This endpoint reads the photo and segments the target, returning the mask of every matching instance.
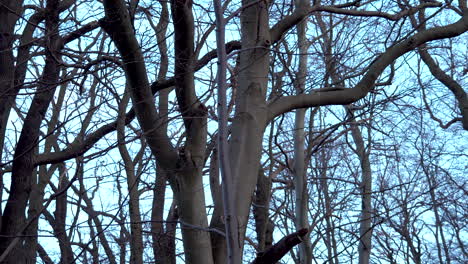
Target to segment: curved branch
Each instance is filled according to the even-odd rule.
[[[459,36],[468,30],[468,14],[462,17],[459,21],[449,25],[421,31],[417,33],[413,36],[393,46],[388,49],[374,60],[369,67],[366,73],[361,80],[355,87],[341,90],[322,92],[315,92],[305,95],[288,96],[282,97],[274,101],[268,102],[269,114],[268,121],[270,121],[277,116],[294,109],[327,105],[345,105],[356,101],[366,96],[375,84],[377,79],[388,65],[394,62],[398,58],[408,52],[415,49],[427,42],[435,40]]]
[[[458,83],[451,77],[444,72],[434,60],[425,47],[419,47],[418,51],[423,61],[428,67],[433,76],[444,85],[452,92],[456,99],[462,116],[461,120],[464,129],[468,131],[468,97],[462,86]]]

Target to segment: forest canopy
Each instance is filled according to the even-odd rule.
[[[467,51],[468,9],[466,0],[427,1],[423,0],[367,1],[315,0],[271,1],[261,0],[226,1],[158,0],[0,0],[0,263],[301,263],[466,263],[468,256],[467,188],[468,140]]]

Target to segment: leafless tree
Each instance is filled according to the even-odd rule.
[[[466,84],[466,32],[468,28],[467,1],[315,1],[299,0],[292,2],[246,0],[193,2],[188,0],[154,1],[124,0],[36,0],[24,1],[0,0],[0,262],[11,263],[242,263],[324,263],[356,262],[463,263],[468,258],[466,247],[466,134],[468,119]]]

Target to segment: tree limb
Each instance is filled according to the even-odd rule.
[[[368,68],[367,72],[355,87],[336,91],[320,92],[314,92],[310,94],[304,94],[293,96],[287,96],[274,100],[270,100],[268,105],[269,111],[269,115],[268,119],[271,120],[277,116],[294,109],[327,105],[344,105],[349,104],[365,97],[375,84],[377,79],[387,66],[394,62],[398,58],[408,52],[413,50],[427,42],[435,40],[459,36],[468,30],[468,13],[458,21],[450,25],[438,27],[421,31],[401,42],[389,48],[382,54],[375,59]]]
[[[257,257],[251,264],[272,264],[276,263],[289,251],[295,246],[302,242],[302,238],[308,233],[308,229],[305,228],[286,236],[277,243],[270,248],[264,252],[260,252]]]

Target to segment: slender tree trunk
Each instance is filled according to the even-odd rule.
[[[139,180],[136,174],[135,166],[132,159],[129,154],[125,144],[125,110],[130,98],[127,92],[123,97],[119,106],[119,115],[117,125],[118,148],[124,164],[126,175],[127,185],[129,196],[130,234],[131,232],[130,242],[130,250],[131,252],[130,263],[135,264],[143,264],[143,239],[141,221],[141,216],[139,206]]]
[[[83,208],[87,215],[89,215],[88,225],[92,231],[90,233],[90,237],[99,238],[93,240],[93,247],[96,251],[100,247],[102,247],[107,257],[106,262],[113,264],[117,264],[116,258],[110,243],[105,235],[102,222],[99,217],[98,213],[94,209],[92,201],[85,190],[85,186],[83,181],[80,177],[80,182],[81,188],[79,189],[72,185],[71,187],[76,194],[86,203]],[[92,253],[96,260],[102,258],[101,256],[97,256],[97,251]],[[96,241],[97,239],[99,242],[99,247]]]
[[[58,196],[55,201],[56,207],[54,214],[54,223],[53,227],[54,229],[54,233],[58,239],[60,250],[61,256],[60,263],[73,263],[74,258],[74,254],[71,245],[70,239],[67,234],[66,219],[67,221],[67,208],[68,204],[67,199],[67,192],[65,189],[65,192]],[[70,183],[67,177],[67,172],[65,168],[63,163],[59,170],[60,176],[58,187],[58,190],[61,190]]]
[[[225,22],[221,0],[214,0],[214,5],[216,21],[216,34],[218,61],[217,79],[218,91],[218,155],[218,159],[222,182],[222,195],[224,214],[226,244],[227,248],[227,264],[240,264],[242,259],[241,248],[236,245],[239,241],[239,231],[237,211],[235,205],[235,192],[230,162],[228,148],[228,127],[227,122],[228,118],[227,103],[227,97],[226,93],[227,87],[226,79],[227,59],[225,44]]]
[[[326,225],[325,236],[325,243],[327,251],[327,260],[332,264],[338,264],[337,260],[336,251],[336,245],[334,228],[332,211],[331,204],[331,200],[329,194],[328,183],[326,171],[326,167],[324,167],[321,172],[320,187],[322,192],[323,198],[322,196],[323,202],[323,208],[325,216],[324,215]],[[326,163],[322,163],[323,166]]]
[[[360,184],[361,198],[361,209],[359,235],[359,244],[358,248],[359,254],[359,264],[366,264],[370,263],[370,256],[372,244],[372,235],[373,231],[372,226],[372,218],[373,214],[372,203],[372,177],[371,166],[369,158],[370,152],[365,145],[361,130],[357,127],[356,121],[354,117],[350,120],[351,124],[351,132],[356,148],[356,153],[359,159],[361,167],[361,180]],[[353,115],[352,110],[349,110],[351,114]]]
[[[151,219],[151,230],[153,245],[154,258],[161,264],[175,264],[175,248],[170,247],[171,241],[175,241],[175,237],[170,235],[171,230],[164,228],[164,209],[166,189],[167,175],[163,168],[158,162],[156,166],[156,176],[155,187],[153,190],[153,201]],[[157,79],[163,81],[166,77],[169,63],[168,61],[167,38],[166,34],[169,21],[169,12],[167,2],[160,0],[159,2],[161,6],[161,15],[158,23],[155,28],[156,35],[161,58],[160,67]],[[170,90],[168,89],[160,90],[158,97],[159,115],[162,121],[162,125],[161,130],[167,133],[168,119],[168,97]],[[168,223],[168,225],[174,225],[175,229],[175,223]],[[170,210],[175,211],[175,207]]]
[[[305,157],[305,115],[306,109],[303,108],[295,110],[294,146],[294,177],[295,199],[295,215],[296,213],[295,224],[296,230],[300,230],[309,227],[308,216],[308,197],[309,199],[307,184],[306,162]],[[306,31],[307,19],[297,24],[297,34],[299,50],[299,67],[296,76],[296,94],[300,94],[304,93],[307,75],[308,49],[308,45],[305,33]],[[301,264],[307,264],[312,262],[312,251],[309,238],[309,234],[304,236],[304,242],[299,244],[299,259]],[[307,1],[296,1],[296,9],[301,8],[306,8],[309,6]]]
[[[437,184],[436,182],[436,178],[434,174],[435,172],[430,171],[426,164],[424,164],[423,157],[421,157],[421,164],[423,168],[424,173],[426,177],[430,195],[432,208],[434,214],[435,220],[435,227],[436,231],[435,234],[436,243],[438,251],[438,255],[440,263],[450,264],[451,262],[450,254],[448,246],[446,240],[443,228],[443,222],[441,219],[439,212],[439,205],[440,203],[437,198],[436,193]],[[445,256],[445,259],[442,254],[442,248]]]
[[[255,226],[257,235],[258,247],[258,252],[262,252],[269,248],[271,245],[268,240],[268,232],[272,230],[271,222],[269,217],[269,213],[271,194],[272,181],[271,178],[266,176],[262,168],[260,168],[258,177],[253,206],[253,212],[255,220]]]

